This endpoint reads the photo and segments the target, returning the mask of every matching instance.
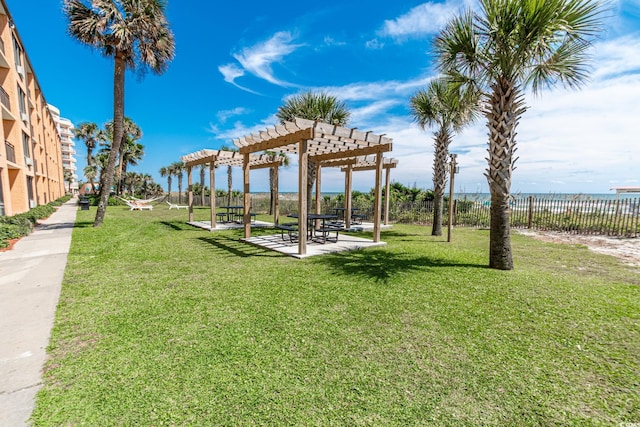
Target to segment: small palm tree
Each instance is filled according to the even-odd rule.
[[[185,169],[185,165],[182,161],[178,161],[171,164],[172,175],[176,176],[178,181],[178,187],[179,191],[178,198],[178,203],[182,203],[182,182],[184,174]]]
[[[483,92],[484,114],[489,132],[487,178],[491,194],[489,266],[493,268],[507,270],[513,269],[510,235],[510,210],[509,205],[511,180],[516,158],[516,128],[525,109],[524,92],[528,86],[537,94],[541,89],[559,84],[569,87],[579,87],[588,76],[586,64],[591,41],[601,31],[603,10],[599,0],[480,0],[480,11],[475,13],[470,10],[452,20],[435,40],[435,47],[439,68],[454,80],[480,88]]]
[[[118,155],[124,134],[124,90],[126,69],[144,71],[148,69],[157,74],[162,74],[167,68],[175,53],[174,39],[165,16],[165,1],[159,0],[64,0],[64,10],[69,20],[68,33],[81,42],[100,51],[103,55],[114,59],[114,90],[113,145],[109,156],[100,191],[100,199],[93,227],[99,227],[103,222]]]
[[[98,178],[98,166],[95,164],[91,164],[93,165],[88,165],[83,169],[83,173],[89,182],[91,187],[91,192],[95,194],[95,187],[94,182],[96,178],[97,176]]]
[[[275,205],[275,195],[276,191],[275,184],[275,169],[270,167],[269,172],[269,178],[270,198],[269,215],[273,214]],[[269,151],[265,151],[264,154],[269,156],[271,161],[277,161],[282,159],[282,164],[284,167],[288,167],[290,163],[290,159],[286,153]]]
[[[462,128],[476,119],[479,108],[479,93],[472,90],[465,91],[462,87],[444,79],[431,80],[426,91],[422,89],[410,99],[412,115],[421,128],[430,127],[435,127],[434,138],[433,182],[434,194],[434,210],[432,230],[432,235],[437,236],[442,235],[442,220],[444,196],[447,177],[447,162],[449,154],[448,148],[453,138],[453,134],[459,132]]]
[[[74,180],[73,178],[73,174],[71,170],[64,168],[63,167],[64,181],[68,183],[68,192],[71,193],[71,184],[72,184]]]
[[[293,121],[296,117],[341,126],[345,126],[348,122],[350,114],[345,103],[334,96],[321,92],[313,92],[309,91],[288,98],[283,105],[279,107],[276,116],[283,123],[286,121]],[[307,193],[308,209],[311,210],[312,200],[312,192],[316,177],[316,167],[315,163],[310,161],[308,165],[307,186]]]
[[[227,168],[227,182],[228,186],[227,197],[227,206],[231,206],[232,202],[233,185],[232,166],[228,165]],[[239,150],[235,147],[223,146],[220,150],[224,151],[228,151],[235,152]]]
[[[81,139],[85,143],[87,150],[87,158],[86,156],[87,166],[93,166],[93,151],[100,140],[100,128],[96,123],[88,122],[82,122],[73,131],[75,138]],[[95,191],[95,187],[93,179],[92,179],[85,175],[89,182],[93,194]]]

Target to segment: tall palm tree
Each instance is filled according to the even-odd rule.
[[[523,94],[529,86],[534,93],[559,83],[567,87],[579,87],[588,76],[587,67],[588,51],[592,40],[601,30],[603,9],[599,0],[481,0],[479,12],[468,11],[450,21],[435,40],[435,48],[440,69],[459,82],[476,86],[483,91],[484,114],[489,132],[487,178],[491,194],[489,266],[493,268],[507,270],[513,269],[510,235],[510,213],[509,204],[511,180],[516,158],[516,128],[526,108]]]
[[[185,169],[185,165],[182,161],[178,161],[171,164],[172,175],[176,176],[178,181],[178,187],[179,191],[178,198],[178,203],[182,203],[182,182],[184,174]]]
[[[167,179],[167,184],[169,200],[170,201],[171,190],[172,178],[173,173],[172,172],[171,166],[164,167],[164,166],[160,168],[159,172],[161,177],[166,177]]]
[[[87,158],[86,156],[87,166],[93,166],[93,151],[100,140],[100,128],[96,123],[88,122],[82,122],[73,131],[74,137],[80,139],[85,143],[87,150]],[[85,175],[88,180],[93,194],[95,191],[95,187],[93,179]],[[93,178],[95,178],[94,174]]]
[[[93,227],[99,227],[103,222],[113,178],[117,158],[124,133],[124,93],[126,69],[144,71],[149,69],[156,74],[162,74],[167,68],[175,53],[174,39],[165,16],[165,1],[159,0],[64,0],[64,10],[69,19],[68,33],[81,42],[100,51],[103,55],[114,59],[114,118],[113,145],[109,157],[100,193],[100,199]]]
[[[459,132],[463,127],[476,119],[479,105],[478,103],[479,93],[472,90],[467,90],[444,79],[431,80],[426,90],[419,90],[410,100],[410,106],[413,117],[422,129],[426,127],[435,127],[434,138],[433,180],[434,196],[434,209],[432,231],[432,235],[437,236],[442,235],[442,220],[444,196],[447,177],[447,161],[449,154],[448,148],[455,133]]]
[[[310,91],[289,97],[282,106],[280,106],[276,114],[277,118],[283,123],[286,121],[293,121],[295,117],[327,123],[340,126],[345,126],[348,122],[350,114],[345,103],[336,97],[323,92],[315,92]],[[310,160],[308,164],[307,187],[307,193],[308,209],[311,210],[312,202],[312,192],[316,177],[316,164]]]

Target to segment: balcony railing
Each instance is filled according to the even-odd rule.
[[[3,42],[1,38],[0,41],[0,52],[1,50],[2,54],[5,54],[6,55],[4,42]]]
[[[16,164],[15,148],[12,144],[7,141],[5,141],[6,151],[7,161],[9,161]]]
[[[11,109],[9,96],[5,90],[0,86],[0,100],[1,104],[9,110]]]

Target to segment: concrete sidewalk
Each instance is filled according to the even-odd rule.
[[[34,408],[34,398],[37,391],[42,387],[42,370],[46,357],[46,348],[48,344],[58,301],[70,246],[72,233],[78,208],[77,199],[73,198],[62,206],[53,214],[36,227],[34,232],[20,240],[11,251],[0,252],[0,427],[29,426],[27,422]]]

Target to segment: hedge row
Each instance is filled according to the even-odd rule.
[[[8,240],[20,238],[29,234],[33,229],[39,219],[47,218],[56,210],[55,208],[61,205],[70,199],[70,194],[44,205],[37,206],[27,212],[8,217],[0,217],[0,248],[6,248],[9,244]]]

